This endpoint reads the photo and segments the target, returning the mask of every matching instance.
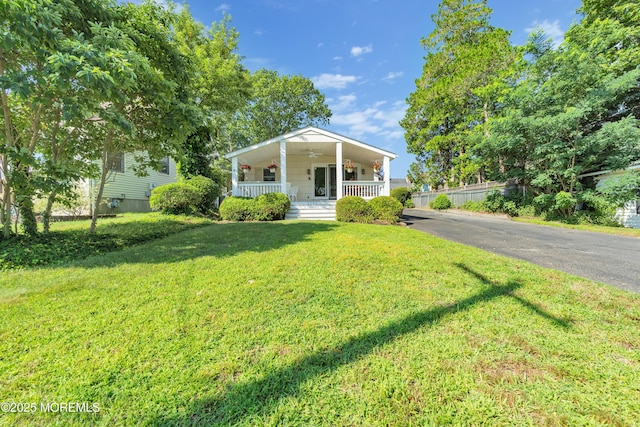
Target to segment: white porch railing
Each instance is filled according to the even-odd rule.
[[[343,196],[357,196],[361,197],[365,199],[370,199],[379,196],[383,195],[384,189],[384,182],[374,181],[355,181],[353,182],[343,183]]]
[[[262,194],[281,192],[281,182],[271,182],[267,183],[263,182],[257,183],[250,183],[242,182],[238,184],[239,195],[241,196],[254,198]]]

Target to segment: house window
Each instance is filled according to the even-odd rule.
[[[169,166],[169,157],[166,157],[160,160],[160,169],[157,171],[161,174],[164,174],[169,175],[170,171]]]
[[[357,179],[357,168],[352,169],[352,172],[349,172],[345,169],[343,169],[344,175],[343,180],[346,181],[356,181]]]
[[[269,171],[271,170],[266,168],[264,169],[263,170],[263,181],[268,182],[275,182],[276,180],[276,175],[275,171],[273,172]]]
[[[118,152],[120,153],[108,154],[107,157],[107,166],[109,171],[124,173],[125,169],[124,160],[124,152]]]

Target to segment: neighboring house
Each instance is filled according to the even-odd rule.
[[[338,134],[314,127],[306,127],[230,153],[224,156],[232,161],[232,195],[254,197],[262,193],[279,192],[289,195],[293,201],[320,201],[337,200],[346,195],[356,195],[368,199],[381,195],[390,195],[390,160],[397,158],[396,154]],[[381,169],[377,174],[373,168],[379,164]]]
[[[633,228],[640,228],[640,189],[638,189],[637,198],[626,203],[624,207],[617,210],[616,217],[623,226]],[[630,170],[640,170],[640,162],[635,162],[624,170],[619,170],[615,171],[609,170],[595,172],[582,175],[579,178],[593,177],[597,182],[596,187],[603,185],[606,181],[619,176]]]
[[[150,211],[149,199],[151,191],[155,187],[177,181],[176,164],[174,160],[168,157],[162,160],[162,168],[158,171],[148,169],[147,176],[140,177],[136,175],[133,168],[136,162],[134,157],[142,153],[120,153],[109,157],[108,161],[110,169],[103,193],[101,203],[97,203],[99,213],[146,212]],[[92,202],[98,190],[99,179],[90,179],[84,184]]]

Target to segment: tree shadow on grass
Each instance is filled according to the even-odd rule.
[[[561,328],[568,329],[572,327],[571,323],[571,319],[564,319],[558,318],[550,314],[539,306],[519,296],[513,294],[509,291],[508,296],[536,314],[544,318],[556,326]],[[461,263],[454,263],[454,265],[476,278],[486,285],[490,285],[491,281],[485,276],[475,271]]]
[[[323,350],[295,361],[290,366],[276,370],[260,379],[229,385],[227,389],[221,396],[211,399],[203,399],[193,402],[184,416],[159,416],[153,423],[159,425],[169,424],[174,425],[192,424],[197,425],[233,424],[245,421],[249,417],[266,415],[276,407],[280,400],[299,394],[302,385],[310,379],[333,372],[338,368],[358,360],[372,353],[375,348],[390,343],[403,336],[424,327],[428,327],[446,316],[471,309],[474,305],[507,295],[512,297],[512,292],[521,287],[521,283],[515,282],[497,286],[481,279],[487,286],[479,293],[454,303],[421,311],[391,323],[374,331],[362,334],[346,341],[334,348]],[[465,266],[459,266],[466,271],[473,272]]]
[[[208,256],[217,257],[230,257],[243,252],[266,252],[310,239],[313,235],[331,230],[338,225],[332,223],[314,222],[301,222],[297,223],[287,222],[257,222],[255,223],[237,223],[217,224],[188,230],[150,243],[129,248],[124,251],[105,254],[99,257],[92,257],[78,262],[79,266],[86,268],[103,267],[110,267],[123,264],[142,263],[154,264],[176,262]]]

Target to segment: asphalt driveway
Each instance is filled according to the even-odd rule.
[[[543,266],[587,278],[640,294],[640,239],[592,232],[515,222],[501,217],[469,215],[418,209],[404,209],[404,221],[412,228],[449,240],[480,248],[494,253],[524,260]]]

